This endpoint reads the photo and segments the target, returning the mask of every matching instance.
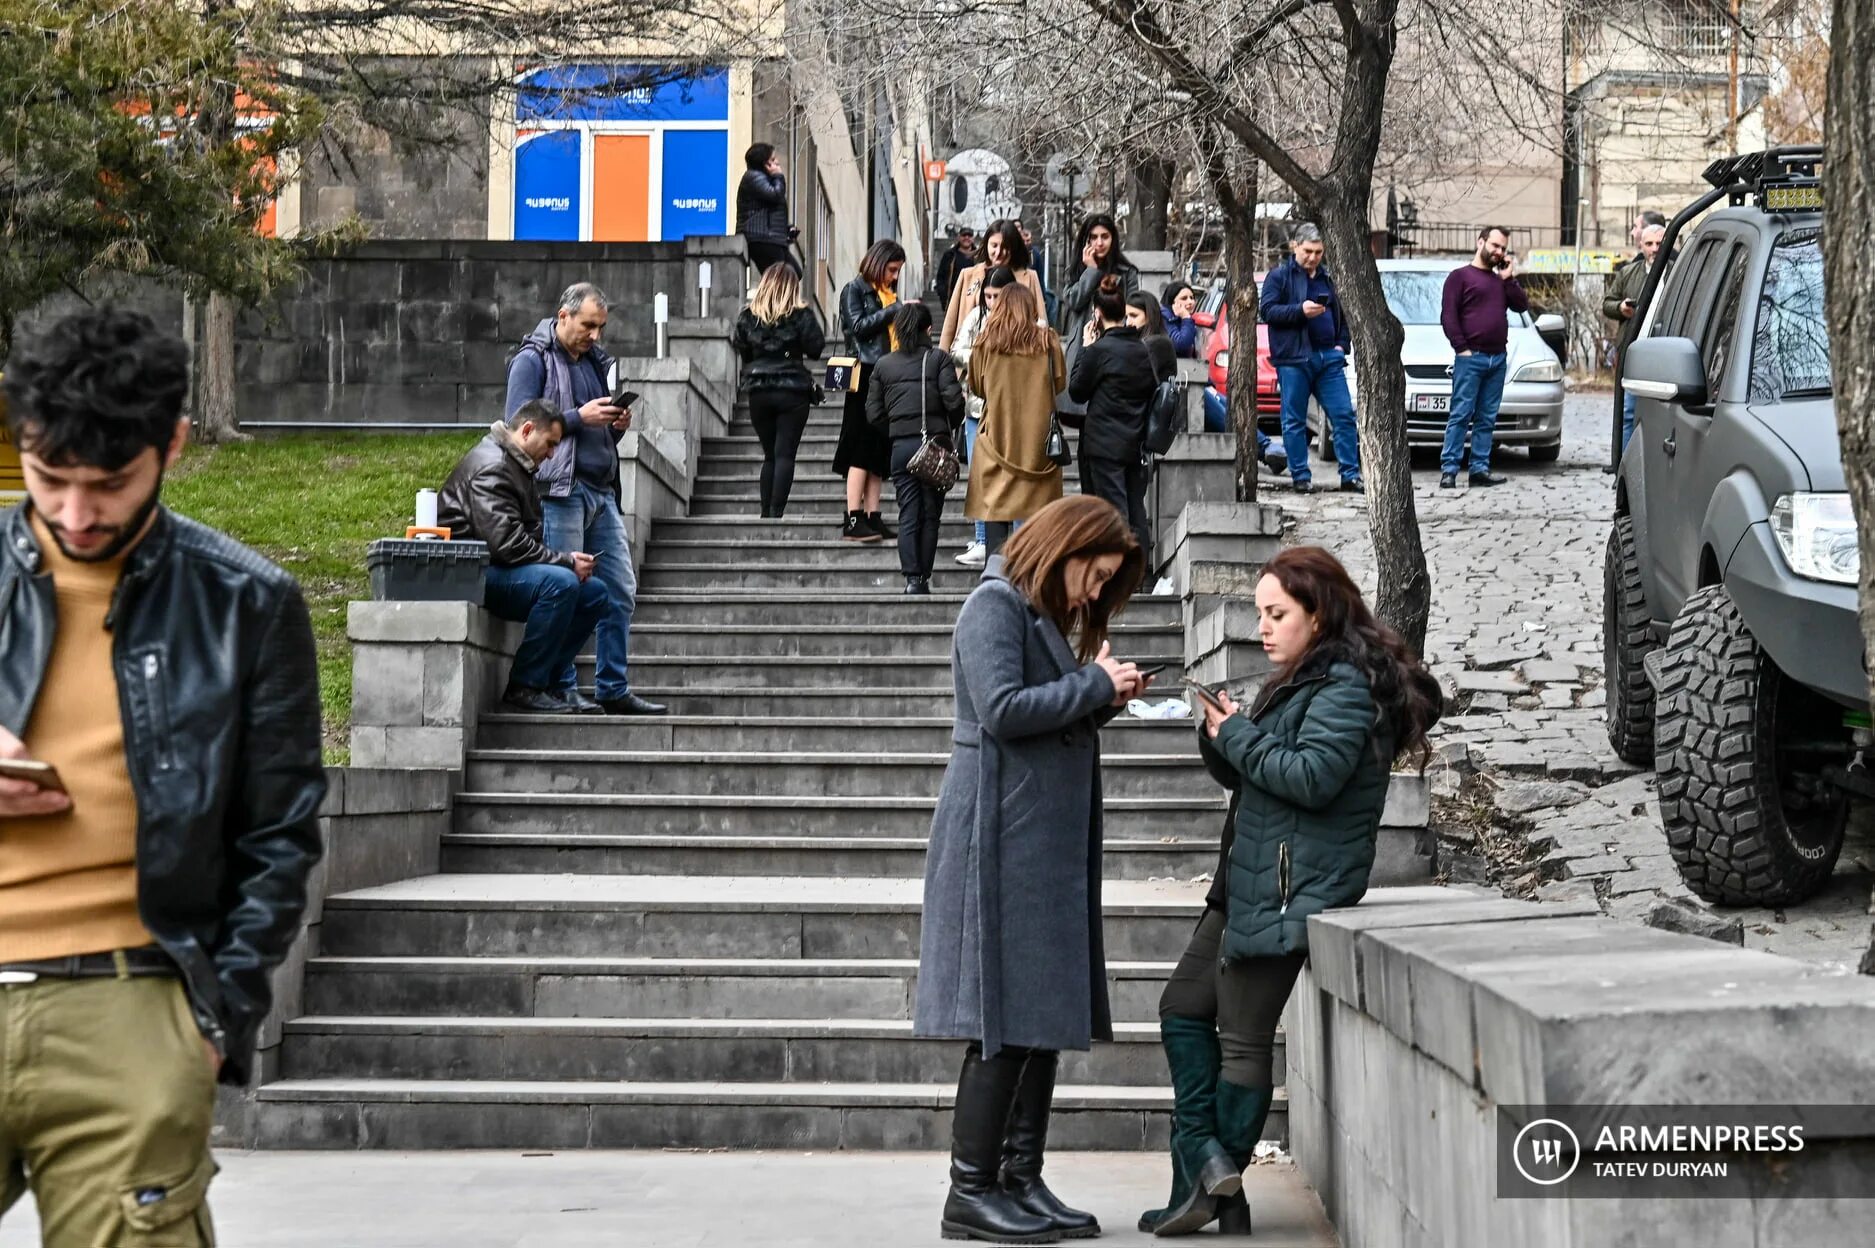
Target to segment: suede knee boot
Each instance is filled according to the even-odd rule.
[[[1220,1078],[1216,1090],[1216,1113],[1218,1138],[1241,1173],[1250,1167],[1273,1103],[1274,1088],[1266,1086],[1245,1086]],[[1234,1201],[1219,1205],[1219,1230],[1221,1234],[1246,1236],[1251,1234],[1250,1210],[1240,1187]]]
[[[1059,1062],[1058,1053],[1046,1050],[1033,1050],[1023,1068],[1004,1145],[1002,1175],[1004,1188],[1026,1212],[1046,1218],[1067,1238],[1088,1238],[1100,1235],[1100,1226],[1094,1215],[1066,1206],[1044,1183],[1042,1175],[1049,1119]]]
[[[1028,1212],[1004,1189],[1001,1174],[1005,1141],[1027,1053],[1005,1051],[986,1061],[979,1046],[973,1043],[966,1051],[954,1108],[950,1190],[941,1217],[942,1238],[1020,1244],[1053,1243],[1063,1234],[1050,1219]]]
[[[1168,1207],[1143,1214],[1139,1227],[1161,1237],[1188,1234],[1203,1228],[1216,1218],[1218,1198],[1235,1194],[1241,1187],[1241,1170],[1233,1167],[1230,1156],[1217,1137],[1215,1102],[1222,1054],[1214,1021],[1163,1015],[1160,1026],[1175,1096],[1171,1141],[1174,1173],[1173,1187]]]

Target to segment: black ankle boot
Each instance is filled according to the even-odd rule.
[[[882,513],[878,511],[873,511],[865,514],[865,521],[883,540],[897,540],[897,531],[886,524],[883,520]]]
[[[941,1232],[943,1238],[1022,1244],[1058,1242],[1062,1233],[1050,1219],[1028,1212],[1003,1187],[1000,1174],[1004,1144],[1027,1053],[1005,1051],[985,1061],[979,1045],[972,1043],[966,1051],[954,1107],[950,1191],[942,1211]]]
[[[1002,1185],[1024,1211],[1048,1219],[1061,1233],[1063,1238],[1088,1238],[1100,1235],[1101,1229],[1094,1215],[1066,1206],[1044,1183],[1042,1173],[1049,1120],[1058,1067],[1058,1053],[1045,1050],[1032,1050],[1021,1076],[1003,1150]]]

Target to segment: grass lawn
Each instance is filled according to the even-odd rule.
[[[482,435],[466,432],[416,434],[325,433],[271,437],[220,447],[191,447],[165,483],[164,500],[172,509],[227,533],[279,563],[297,577],[307,597],[318,647],[326,758],[330,764],[348,762],[353,657],[346,636],[347,602],[370,597],[364,559],[369,541],[381,537],[402,537],[412,514],[416,489],[439,487],[456,460]]]

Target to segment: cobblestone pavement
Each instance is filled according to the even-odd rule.
[[[1415,453],[1416,502],[1434,590],[1425,656],[1460,710],[1443,721],[1434,735],[1442,756],[1433,775],[1434,794],[1455,798],[1463,776],[1475,768],[1482,778],[1467,784],[1467,796],[1482,788],[1491,825],[1486,841],[1513,840],[1529,863],[1495,871],[1497,882],[1541,898],[1572,899],[1592,895],[1615,917],[1641,921],[1663,904],[1709,935],[1736,921],[1746,946],[1853,968],[1869,942],[1871,884],[1875,882],[1875,841],[1868,818],[1858,817],[1832,885],[1824,894],[1786,912],[1752,908],[1714,910],[1693,897],[1679,880],[1660,827],[1652,772],[1639,771],[1613,756],[1603,726],[1601,615],[1603,553],[1611,511],[1612,479],[1602,473],[1608,437],[1609,396],[1589,392],[1567,400],[1563,456],[1556,464],[1537,465],[1516,449],[1500,450],[1493,468],[1509,482],[1495,488],[1440,490],[1435,456]],[[1329,546],[1371,594],[1375,577],[1364,497],[1337,492],[1300,496],[1265,477],[1265,496],[1297,517],[1290,539]],[[1463,847],[1474,831],[1446,820],[1444,847]]]

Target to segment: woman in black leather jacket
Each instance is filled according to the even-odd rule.
[[[789,263],[774,263],[765,272],[735,325],[733,342],[743,364],[741,386],[749,395],[750,416],[764,453],[759,485],[762,518],[783,517],[795,475],[795,457],[817,394],[817,383],[805,360],[818,361],[826,341],[817,315],[801,303],[799,277]]]
[[[896,531],[886,527],[879,512],[883,478],[891,472],[891,447],[888,437],[869,423],[866,410],[866,390],[872,368],[885,353],[897,347],[891,323],[899,296],[896,287],[906,259],[906,251],[895,241],[888,239],[875,242],[861,261],[859,274],[840,291],[840,311],[849,353],[860,361],[857,382],[846,394],[841,432],[832,469],[846,481],[847,509],[841,536],[848,541],[873,542],[896,537]]]

